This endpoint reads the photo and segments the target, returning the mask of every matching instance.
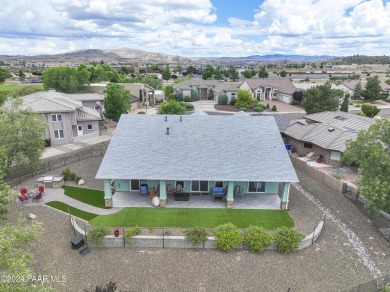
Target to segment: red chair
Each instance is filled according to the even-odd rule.
[[[19,201],[23,203],[22,204],[25,202],[28,202],[28,200],[27,196],[23,195],[22,196],[18,196]]]
[[[40,193],[34,196],[33,197],[33,201],[36,201],[38,203],[39,200],[42,200],[43,202],[42,194]]]
[[[24,196],[28,193],[28,192],[26,188],[22,188],[20,191],[23,197]]]
[[[38,193],[42,195],[44,195],[44,186],[39,186],[38,189]]]

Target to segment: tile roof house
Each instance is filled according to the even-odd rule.
[[[97,94],[68,94],[52,91],[44,91],[31,94],[23,97],[24,101],[23,108],[29,108],[33,111],[44,116],[48,124],[48,128],[45,137],[47,144],[55,145],[59,145],[77,142],[89,138],[98,137],[100,132],[99,121],[103,120],[101,116],[102,106],[100,101],[104,101],[104,96]]]
[[[349,93],[352,97],[356,84],[359,82],[347,81],[345,81],[336,86],[338,89],[342,89],[345,93]],[[381,82],[380,85],[382,94],[383,93],[388,93],[390,96],[390,85],[384,82]],[[365,86],[366,85],[366,81],[361,81],[362,90]]]
[[[239,87],[241,89],[250,91],[255,99],[266,100],[279,100],[286,103],[292,103],[293,97],[294,92],[299,91],[291,81],[287,78],[282,78],[272,77],[270,78],[250,78],[243,81]]]
[[[234,191],[238,187],[245,194],[244,198],[252,199],[259,204],[264,197],[274,201],[272,208],[285,209],[288,205],[290,183],[298,181],[297,177],[273,117],[264,116],[254,117],[242,112],[227,116],[217,115],[209,115],[198,111],[194,114],[181,116],[175,115],[122,115],[95,178],[104,180],[106,206],[115,206],[115,196],[139,197],[140,186],[145,185],[159,189],[161,206],[169,205],[170,198],[166,193],[166,185],[179,186],[192,196],[212,193],[214,187],[221,187],[226,196],[227,207],[233,207]],[[116,186],[115,194],[112,196],[111,184]],[[279,192],[279,185],[283,187]]]
[[[204,80],[200,78],[196,78],[177,84],[173,86],[174,93],[183,92],[183,97],[187,96],[191,96],[191,90],[195,90],[198,94],[200,99],[212,99],[216,101],[218,100],[218,95],[221,93],[225,93],[228,97],[228,104],[231,100],[236,99],[237,93],[239,89],[236,87],[228,83],[216,80]]]
[[[356,139],[359,131],[367,129],[376,121],[373,119],[343,112],[330,112],[328,111],[304,116],[308,123],[306,124],[298,122],[292,124],[284,131],[285,139],[285,143],[293,145],[293,150],[299,154],[304,155],[311,153],[317,157],[321,156],[324,163],[339,167],[342,154],[345,150],[347,141]]]

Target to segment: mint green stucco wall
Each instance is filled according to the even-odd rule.
[[[115,180],[115,190],[118,191],[130,191],[130,180]]]
[[[280,183],[274,182],[266,182],[265,187],[265,193],[268,194],[278,194],[279,184]]]

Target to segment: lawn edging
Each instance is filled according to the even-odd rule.
[[[215,237],[207,237],[208,240],[196,246],[195,246],[183,236],[152,235],[137,235],[132,237],[131,244],[126,244],[123,234],[116,237],[113,235],[107,235],[103,238],[102,245],[104,247],[131,247],[154,248],[192,248],[215,249]],[[308,247],[316,242],[321,233],[324,226],[324,222],[322,219],[313,232],[305,237],[300,243],[297,249],[300,250]],[[87,241],[87,234],[83,229],[79,227],[74,216],[70,216],[70,220],[76,234],[81,236]],[[273,241],[270,246],[264,249],[276,249],[276,245]],[[236,249],[247,249],[247,247],[243,244],[242,244]],[[87,243],[92,247],[98,246],[91,242]]]

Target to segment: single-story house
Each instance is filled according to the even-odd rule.
[[[228,83],[216,80],[204,80],[200,78],[195,78],[183,82],[173,86],[174,93],[183,92],[183,97],[187,96],[191,97],[191,90],[195,90],[198,94],[200,99],[212,99],[216,101],[218,100],[218,95],[221,93],[225,93],[228,97],[228,104],[232,100],[236,99],[237,97],[238,88]]]
[[[284,131],[284,137],[285,143],[292,145],[293,151],[301,155],[306,155],[311,152],[315,157],[321,157],[324,163],[334,166],[340,166],[342,154],[345,150],[347,141],[356,139],[359,131],[367,129],[376,121],[373,119],[343,112],[331,112],[327,111],[325,112],[311,114],[304,116],[307,123],[296,122],[288,126]]]
[[[273,77],[269,78],[253,78],[245,79],[238,88],[251,92],[254,99],[265,100],[279,100],[286,103],[292,103],[293,97],[294,92],[299,91],[291,81],[287,78],[282,78]]]
[[[238,188],[244,199],[251,199],[254,203],[264,198],[274,199],[277,209],[288,209],[290,184],[298,179],[274,119],[269,116],[253,117],[241,111],[233,115],[208,115],[203,112],[196,112],[191,115],[122,115],[95,178],[104,180],[104,189],[106,206],[115,206],[115,196],[139,197],[142,186],[159,191],[161,207],[169,206],[171,198],[167,189],[171,187],[178,192],[184,192],[193,196],[209,196],[216,188],[220,188],[228,208],[232,208]],[[113,184],[115,188],[115,194],[111,193]]]
[[[44,116],[48,126],[44,139],[48,145],[59,145],[73,143],[86,139],[96,137],[100,135],[100,123],[103,119],[101,115],[102,107],[99,107],[99,101],[105,98],[98,94],[68,94],[52,91],[34,93],[23,97],[24,101],[23,108],[29,108],[33,111]],[[90,107],[95,102],[94,108]],[[86,102],[86,107],[82,104]]]
[[[349,93],[352,97],[356,84],[359,82],[349,81],[345,81],[337,85],[338,90],[339,89],[342,89],[345,93]],[[382,94],[383,93],[388,93],[390,96],[390,85],[384,82],[381,82],[380,85]],[[363,90],[366,84],[366,81],[361,81],[361,86]]]

